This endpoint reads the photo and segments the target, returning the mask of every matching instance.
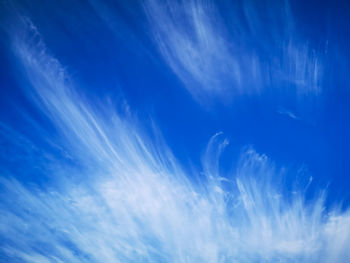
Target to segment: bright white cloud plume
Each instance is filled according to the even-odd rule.
[[[15,262],[328,262],[346,262],[350,260],[350,216],[349,212],[325,211],[322,196],[306,203],[302,193],[287,194],[274,181],[281,173],[268,158],[250,149],[244,153],[235,173],[228,178],[221,177],[218,171],[218,156],[228,142],[220,140],[220,134],[215,135],[211,140],[203,160],[204,179],[201,183],[195,182],[176,160],[161,139],[150,140],[133,122],[129,117],[121,118],[111,109],[97,110],[80,96],[60,63],[49,55],[35,27],[31,26],[31,38],[15,38],[14,49],[18,58],[18,62],[29,81],[33,102],[54,124],[61,136],[61,145],[69,154],[70,158],[78,161],[79,168],[68,167],[60,158],[55,161],[55,171],[50,170],[52,180],[60,180],[60,184],[50,188],[39,189],[29,186],[25,186],[13,179],[1,177],[0,228],[1,244],[0,257]]]
[[[236,1],[225,7],[225,3],[205,0],[173,1],[145,0],[144,8],[151,26],[153,37],[163,58],[173,71],[183,82],[190,93],[201,102],[216,96],[226,102],[236,95],[259,94],[265,90],[274,92],[278,94],[292,94],[297,97],[314,96],[320,93],[323,70],[322,63],[322,53],[313,49],[296,29],[296,25],[287,1],[277,1],[260,3],[256,1]],[[224,17],[222,9],[226,9]]]

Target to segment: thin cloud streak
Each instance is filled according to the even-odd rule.
[[[249,148],[242,156],[235,173],[228,178],[220,177],[218,158],[228,142],[220,139],[220,133],[211,138],[206,154],[203,158],[203,169],[205,180],[201,184],[191,181],[187,171],[179,164],[161,139],[152,141],[135,123],[131,117],[122,118],[112,109],[97,110],[78,94],[79,89],[71,81],[67,72],[56,59],[50,56],[35,27],[31,24],[27,37],[14,38],[14,50],[31,89],[28,93],[37,107],[55,126],[61,137],[62,148],[66,149],[71,157],[79,162],[80,166],[74,170],[59,159],[55,161],[56,169],[50,176],[54,179],[60,177],[61,183],[50,189],[37,189],[22,184],[6,175],[1,176],[0,227],[1,245],[0,258],[14,262],[225,262],[343,262],[350,259],[348,247],[350,240],[350,212],[331,211],[325,212],[323,195],[306,203],[302,192],[289,195],[273,180],[282,174],[267,156],[259,154]]]
[[[199,102],[206,103],[216,97],[223,102],[230,103],[235,96],[244,95],[258,95],[266,91],[274,92],[280,96],[293,95],[296,99],[319,95],[322,90],[323,67],[322,58],[323,53],[312,48],[296,29],[296,25],[287,1],[278,1],[261,5],[253,1],[237,1],[227,8],[224,3],[219,4],[212,1],[201,0],[181,1],[171,1],[145,0],[144,9],[149,21],[153,38],[163,59],[184,84],[186,88]],[[226,8],[228,14],[223,18],[221,10]]]

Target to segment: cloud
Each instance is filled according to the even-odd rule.
[[[278,96],[293,95],[296,99],[319,95],[321,91],[323,70],[322,57],[323,52],[313,49],[297,30],[297,26],[287,1],[260,2],[248,1],[236,1],[229,6],[212,1],[201,0],[181,1],[171,1],[145,0],[144,9],[149,21],[154,40],[164,60],[183,83],[186,88],[199,102],[206,103],[214,98],[230,103],[235,96],[244,95],[258,95],[264,92],[272,92]]]
[[[36,28],[31,24],[27,36],[14,38],[14,49],[20,66],[28,81],[27,85],[33,104],[45,114],[55,127],[61,138],[60,143],[80,165],[73,168],[57,157],[54,171],[49,170],[51,179],[60,182],[53,186],[41,188],[23,184],[8,176],[3,175],[0,180],[0,248],[0,259],[13,262],[218,262],[344,262],[350,259],[348,247],[350,240],[350,213],[333,210],[326,214],[323,195],[309,201],[305,200],[302,192],[290,194],[275,181],[282,173],[268,157],[249,149],[243,154],[235,172],[228,178],[220,177],[218,158],[228,142],[220,139],[220,132],[211,139],[203,161],[204,182],[196,182],[188,171],[178,163],[159,135],[152,139],[135,122],[131,116],[121,117],[112,109],[93,107],[79,92],[60,63],[50,55]]]
[[[300,119],[296,114],[289,110],[282,108],[278,110],[277,113],[281,115],[283,115],[295,120],[299,120]]]

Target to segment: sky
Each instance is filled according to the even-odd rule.
[[[350,262],[350,177],[350,163],[348,151],[350,144],[350,89],[347,78],[350,59],[349,4],[345,1],[227,0],[53,1],[14,1],[2,0],[0,7],[0,262]]]

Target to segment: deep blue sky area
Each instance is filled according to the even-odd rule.
[[[162,132],[166,142],[181,162],[199,167],[201,156],[211,136],[220,131],[231,141],[223,160],[222,169],[229,171],[244,148],[251,145],[257,152],[267,154],[278,166],[290,168],[291,181],[298,178],[298,171],[307,169],[308,176],[313,176],[315,186],[328,187],[330,200],[345,200],[349,205],[350,173],[350,163],[348,150],[350,145],[350,88],[348,82],[348,71],[350,58],[349,19],[350,5],[344,1],[293,1],[289,3],[298,35],[310,48],[321,54],[323,66],[322,90],[316,99],[311,94],[298,100],[288,94],[294,91],[279,92],[279,85],[289,85],[281,81],[259,84],[268,87],[257,95],[246,95],[234,96],[224,103],[214,97],[211,102],[199,102],[184,88],[186,84],[174,73],[161,56],[151,36],[151,30],[139,1],[106,1],[101,3],[80,1],[3,1],[1,9],[0,78],[1,85],[0,116],[2,123],[19,131],[45,147],[40,134],[32,130],[23,112],[54,135],[54,129],[24,96],[20,72],[17,67],[11,45],[10,34],[21,26],[21,17],[27,16],[37,28],[45,42],[47,49],[67,69],[71,78],[89,102],[101,103],[109,98],[116,106],[124,100],[146,127],[152,119]],[[269,45],[269,33],[274,20],[266,14],[255,40],[247,39],[247,47],[255,49],[255,42],[264,41]],[[2,166],[8,170],[19,169],[18,164],[6,155],[17,155],[5,135],[1,141],[3,155]],[[217,5],[227,26],[232,22],[230,14],[235,5],[229,1],[218,1]],[[270,9],[277,12],[279,8],[275,1],[261,1],[256,10]],[[270,56],[262,54],[267,62]],[[257,44],[256,53],[260,50]]]

